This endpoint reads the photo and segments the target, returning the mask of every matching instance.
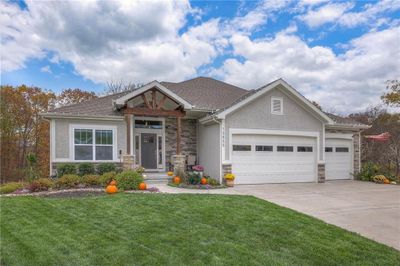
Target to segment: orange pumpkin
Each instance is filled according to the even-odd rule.
[[[108,185],[106,188],[106,193],[111,194],[117,193],[118,192],[118,188],[114,185]]]
[[[143,182],[139,184],[139,189],[142,190],[146,190],[147,186],[146,183]]]
[[[118,183],[114,180],[112,180],[109,184],[109,185],[114,186],[118,185],[116,184]]]
[[[389,184],[391,182],[387,179],[385,179],[384,182],[384,184]]]
[[[181,181],[179,176],[175,176],[173,180],[173,181],[175,184],[179,184]]]
[[[207,180],[204,176],[202,179],[201,177],[201,184],[203,185],[207,184]]]

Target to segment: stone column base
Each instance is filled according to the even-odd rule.
[[[322,164],[318,164],[318,183],[324,183],[325,181],[325,164],[323,163],[324,164],[320,163]]]
[[[186,166],[186,156],[184,155],[173,155],[173,158],[174,174],[179,177],[184,178]]]
[[[225,175],[228,174],[232,173],[232,164],[230,163],[223,163],[222,166],[222,172],[221,183],[225,183],[226,185]]]
[[[133,155],[123,155],[122,158],[122,164],[123,170],[134,170],[136,168],[135,161],[135,156]]]

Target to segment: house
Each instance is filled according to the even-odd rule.
[[[184,169],[187,157],[195,158],[197,163],[205,166],[205,173],[221,181],[225,173],[233,172],[236,176],[235,184],[307,182],[322,182],[334,179],[352,179],[352,173],[360,170],[360,131],[369,127],[351,120],[324,113],[281,78],[255,90],[247,90],[210,78],[200,77],[178,83],[153,81],[137,89],[111,95],[72,105],[58,108],[41,115],[50,121],[50,145],[51,171],[54,175],[58,163],[70,163],[91,162],[95,163],[112,162],[120,164],[127,169],[141,164],[148,172],[164,172],[173,168],[180,171]]]

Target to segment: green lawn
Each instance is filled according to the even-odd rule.
[[[213,265],[232,264],[252,265],[271,264],[285,265],[289,264],[304,265],[400,265],[400,252],[386,246],[304,215],[252,197],[240,196],[206,195],[130,194],[119,194],[111,196],[96,196],[80,198],[43,198],[33,197],[1,198],[1,265],[131,265],[135,264],[158,265],[200,265],[209,264]]]

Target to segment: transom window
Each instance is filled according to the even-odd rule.
[[[280,152],[293,152],[293,146],[277,146],[277,151]]]
[[[336,152],[349,152],[349,148],[347,147],[336,147]]]
[[[313,151],[313,147],[309,146],[298,146],[297,148],[297,152],[311,152]]]
[[[90,161],[97,160],[102,161],[113,160],[113,130],[93,129],[74,129],[74,160],[86,160]]]
[[[273,146],[267,145],[256,145],[255,148],[256,151],[273,151]]]
[[[233,151],[251,151],[251,145],[233,145]]]
[[[162,126],[162,121],[144,120],[135,120],[135,128],[141,128],[158,129],[162,129],[163,125]]]

